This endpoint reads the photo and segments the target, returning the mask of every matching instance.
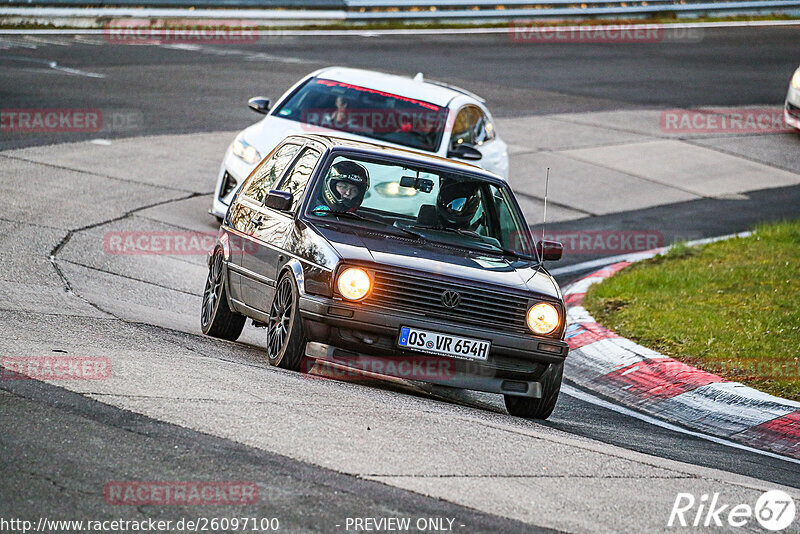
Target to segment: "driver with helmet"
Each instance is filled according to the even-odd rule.
[[[440,184],[440,189],[437,197],[436,210],[439,224],[445,228],[468,230],[474,230],[469,226],[480,206],[481,202],[477,182],[458,181],[442,177]]]
[[[346,211],[353,212],[360,206],[369,187],[369,174],[365,167],[353,161],[342,161],[332,165],[322,184],[319,203],[315,210],[324,211]]]

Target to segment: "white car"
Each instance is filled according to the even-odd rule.
[[[289,135],[307,133],[333,134],[342,137],[373,142],[470,162],[507,179],[508,173],[508,147],[497,135],[492,117],[481,98],[465,90],[445,84],[424,80],[421,73],[411,78],[365,70],[339,67],[329,67],[311,73],[285,92],[271,109],[269,99],[258,97],[249,100],[249,108],[267,116],[241,132],[226,151],[218,176],[210,213],[222,220],[238,187],[261,160]]]
[[[793,74],[785,101],[784,112],[784,117],[787,124],[795,129],[800,130],[800,66]]]

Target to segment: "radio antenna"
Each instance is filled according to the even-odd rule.
[[[543,215],[542,236],[542,241],[546,240],[545,239],[545,233],[547,210],[547,202],[549,183],[549,179],[550,169],[549,166],[546,170],[546,180],[544,200],[544,211]]]
[[[539,259],[539,263],[536,270],[529,280],[533,278],[540,271],[544,264],[544,241],[546,236],[545,232],[546,228],[547,204],[547,200],[549,184],[550,167],[546,167],[546,177],[544,201],[544,208],[542,228],[542,242],[541,251],[538,246],[536,248]]]

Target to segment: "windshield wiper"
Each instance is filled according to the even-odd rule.
[[[316,215],[333,215],[343,217],[352,218],[354,219],[380,223],[381,222],[363,216],[355,212],[332,210],[318,208],[314,208],[310,212]]]
[[[381,225],[387,228],[401,232],[406,235],[418,239],[424,237],[420,234],[404,228],[395,226],[382,221],[363,216],[355,212],[321,209],[317,208],[310,211],[312,213],[316,215],[331,215],[369,222]]]
[[[387,227],[391,227],[393,229],[398,230],[407,235],[413,237],[417,239],[421,239],[425,237],[421,234],[408,229],[392,225],[387,225]]]
[[[457,228],[442,227],[417,224],[413,226],[417,228],[428,229],[443,232],[456,233],[470,237],[481,239],[483,242],[483,236],[476,232],[476,231]]]
[[[473,230],[469,230],[458,228],[442,228],[430,226],[415,225],[415,227],[435,230],[443,232],[454,233],[478,239],[481,244],[487,245],[500,252],[505,256],[509,256],[519,259],[532,259],[527,256],[521,254],[515,251],[508,249],[485,240],[484,236]],[[465,247],[474,250],[478,250],[471,247]],[[480,249],[480,251],[485,251],[485,249]]]

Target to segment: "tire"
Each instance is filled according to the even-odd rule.
[[[269,361],[272,365],[291,370],[299,370],[304,353],[307,340],[303,331],[302,322],[299,312],[299,293],[293,275],[285,272],[277,284],[275,296],[272,303],[267,328],[267,353]]]
[[[201,313],[201,328],[203,333],[213,337],[234,341],[240,336],[247,317],[234,312],[228,307],[227,290],[224,277],[223,256],[221,249],[216,249],[212,259],[203,295],[203,301]]]
[[[556,366],[554,365],[547,370],[542,378],[542,398],[534,398],[508,395],[504,395],[505,405],[509,414],[520,417],[544,420],[550,416],[554,409],[559,395],[563,374],[563,363]]]

